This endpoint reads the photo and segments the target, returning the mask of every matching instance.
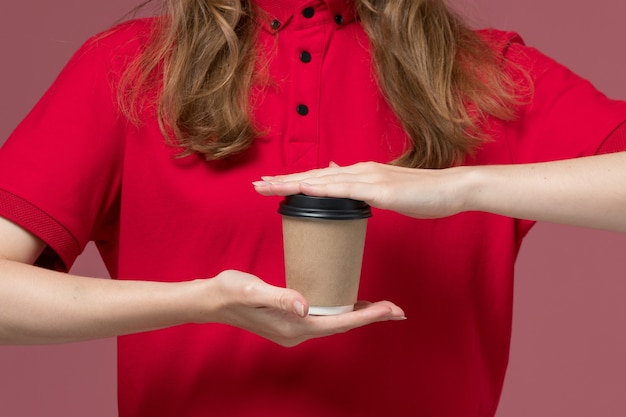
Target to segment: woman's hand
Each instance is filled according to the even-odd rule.
[[[312,317],[307,315],[307,302],[299,292],[269,285],[253,275],[237,271],[225,271],[212,278],[181,282],[162,282],[98,279],[77,276],[44,269],[30,265],[44,248],[45,243],[17,225],[0,217],[0,344],[38,344],[63,343],[109,337],[165,328],[187,323],[220,323],[232,325],[252,332],[285,346],[293,346],[311,338],[331,335],[379,321],[404,318],[404,311],[390,302],[359,303],[355,312],[330,317]]]
[[[206,290],[205,295],[197,299],[198,306],[213,305],[209,310],[205,310],[193,321],[202,322],[210,321],[228,324],[252,332],[283,346],[294,346],[309,339],[345,332],[352,329],[376,322],[388,320],[400,320],[404,318],[404,312],[394,304],[384,301],[375,303],[359,302],[355,307],[355,311],[333,316],[307,316],[308,306],[302,295],[293,290],[273,286],[252,275],[237,271],[224,271],[213,279],[196,281],[197,285],[204,286]],[[213,300],[207,304],[205,296],[218,301],[217,305]],[[202,290],[195,293],[202,294]]]
[[[459,168],[440,170],[412,169],[371,162],[366,162],[344,167],[332,163],[330,167],[296,174],[264,177],[259,181],[253,183],[257,192],[263,195],[287,195],[300,193],[315,196],[339,197],[365,201],[373,207],[390,210],[409,216],[419,218],[435,218],[448,216],[465,210],[464,192]]]
[[[365,201],[374,207],[391,210],[416,218],[432,218],[448,216],[464,211],[481,211],[515,218],[626,232],[626,151],[609,154],[557,161],[527,164],[464,166],[438,170],[412,169],[367,162],[344,167],[333,166],[297,174],[266,177],[252,184],[261,195],[286,195],[300,193],[316,196],[343,197]]]

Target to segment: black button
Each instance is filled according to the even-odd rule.
[[[343,16],[341,15],[336,15],[334,18],[335,22],[340,25],[341,24],[343,23]]]
[[[314,8],[312,7],[306,7],[302,12],[303,16],[306,18],[311,18],[314,16],[315,12]]]
[[[270,25],[273,30],[276,30],[280,28],[281,24],[281,22],[279,20],[275,19],[273,19]]]
[[[302,51],[300,54],[300,60],[304,63],[308,63],[310,62],[312,58],[311,54],[307,51]]]
[[[305,105],[301,104],[296,107],[296,112],[302,116],[304,116],[308,115],[309,111],[308,107]]]

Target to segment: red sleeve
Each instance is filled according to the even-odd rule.
[[[508,126],[507,133],[512,160],[517,163],[549,161],[626,150],[626,102],[611,99],[597,89],[589,82],[534,48],[525,46],[518,38],[509,44],[506,53],[508,59],[528,74],[532,86],[531,95],[526,105],[522,107],[518,120]]]
[[[618,152],[626,150],[626,122],[622,122],[619,126],[614,129],[603,141],[598,149],[597,154],[604,154]]]
[[[126,49],[129,42],[123,31],[109,36],[97,36],[85,43],[74,55],[49,89],[0,149],[0,215],[20,225],[45,241],[49,247],[39,263],[52,268],[67,270],[89,241],[96,239],[117,203],[123,163],[126,121],[117,111],[115,85],[120,72],[121,62],[127,62],[115,45],[123,44]]]

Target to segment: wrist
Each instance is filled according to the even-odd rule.
[[[181,287],[178,293],[176,303],[180,306],[179,311],[181,321],[188,323],[201,324],[211,322],[216,322],[216,316],[220,308],[216,294],[217,290],[214,279],[197,279],[180,283]]]
[[[464,206],[464,211],[478,211],[498,214],[511,217],[519,216],[520,203],[524,197],[525,190],[524,174],[518,170],[518,166],[505,165],[463,166],[463,178]]]
[[[484,167],[468,166],[460,166],[458,167],[450,168],[448,172],[452,186],[450,192],[450,199],[457,213],[472,211],[477,211],[481,210],[482,203],[484,196],[485,185],[486,180],[484,171]]]

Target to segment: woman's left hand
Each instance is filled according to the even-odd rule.
[[[316,196],[342,197],[365,201],[374,207],[390,210],[415,218],[439,218],[465,211],[479,211],[515,218],[626,232],[626,151],[617,153],[540,163],[497,165],[463,166],[444,169],[413,169],[368,162],[343,167],[335,166],[297,174],[266,177],[252,184],[261,195],[286,195],[300,193]]]
[[[256,191],[263,195],[288,195],[301,193],[313,196],[341,197],[364,201],[373,207],[394,211],[409,216],[419,218],[435,218],[448,216],[464,210],[463,190],[460,186],[462,176],[456,179],[457,167],[441,170],[413,169],[371,162],[365,162],[343,167],[332,164],[327,168],[287,175],[264,177],[259,181],[253,183]]]

